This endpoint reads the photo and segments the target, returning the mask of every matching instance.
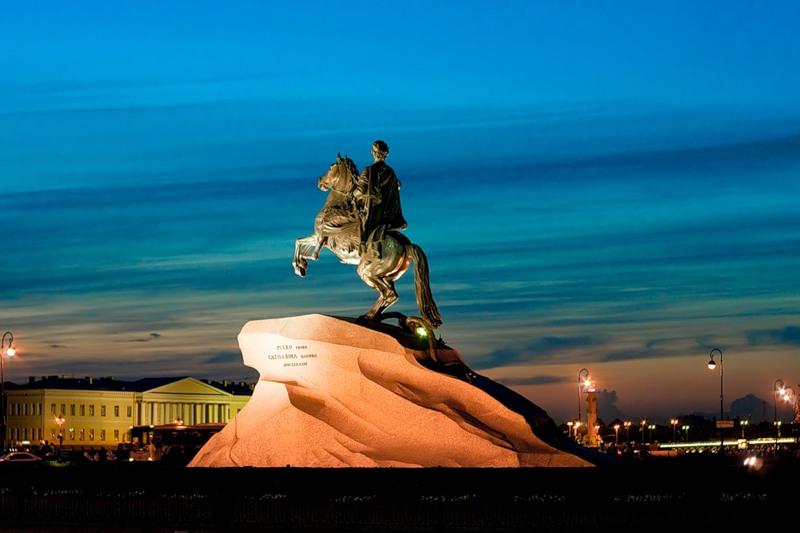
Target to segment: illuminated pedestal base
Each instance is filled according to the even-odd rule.
[[[189,466],[202,467],[254,466],[261,467],[399,467],[444,466],[453,467],[592,466],[591,462],[563,449],[551,420],[545,413],[508,389],[470,372],[462,380],[434,368],[441,365],[425,360],[425,355],[392,330],[402,331],[392,326],[367,327],[342,319],[317,315],[247,322],[238,337],[245,364],[258,370],[261,377],[247,406],[201,449]],[[449,371],[468,370],[451,348],[440,350],[438,361],[450,361]]]

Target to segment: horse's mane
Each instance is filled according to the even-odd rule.
[[[351,159],[346,155],[342,158],[340,154],[337,154],[337,159],[336,163],[339,167],[340,171],[343,170],[347,172],[350,179],[351,185],[353,188],[356,185],[359,174],[358,168],[352,159]]]

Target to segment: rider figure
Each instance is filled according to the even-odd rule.
[[[373,254],[380,258],[382,252],[381,245],[387,231],[397,231],[407,229],[407,224],[402,213],[399,194],[400,184],[393,169],[385,163],[389,153],[388,145],[383,140],[376,140],[372,146],[373,163],[365,168],[360,175],[354,194],[357,203],[361,229],[360,240],[360,254]]]

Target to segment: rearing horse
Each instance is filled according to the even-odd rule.
[[[357,274],[369,286],[375,289],[379,295],[374,306],[362,317],[371,320],[377,317],[398,300],[395,283],[409,268],[414,262],[415,292],[420,315],[435,329],[443,323],[430,289],[428,262],[423,250],[398,232],[388,231],[382,244],[380,257],[373,253],[360,257],[360,223],[354,203],[353,194],[358,178],[358,169],[350,158],[337,155],[337,159],[318,181],[318,188],[324,191],[330,191],[323,207],[315,219],[314,234],[296,240],[293,263],[295,274],[304,278],[308,267],[308,259],[317,260],[322,247],[328,248],[344,263],[357,266]]]

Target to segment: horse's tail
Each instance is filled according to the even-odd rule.
[[[442,319],[434,299],[430,288],[429,271],[427,258],[423,250],[417,245],[410,243],[407,247],[408,253],[414,264],[415,291],[418,308],[422,316],[433,328],[438,328],[442,323]]]

